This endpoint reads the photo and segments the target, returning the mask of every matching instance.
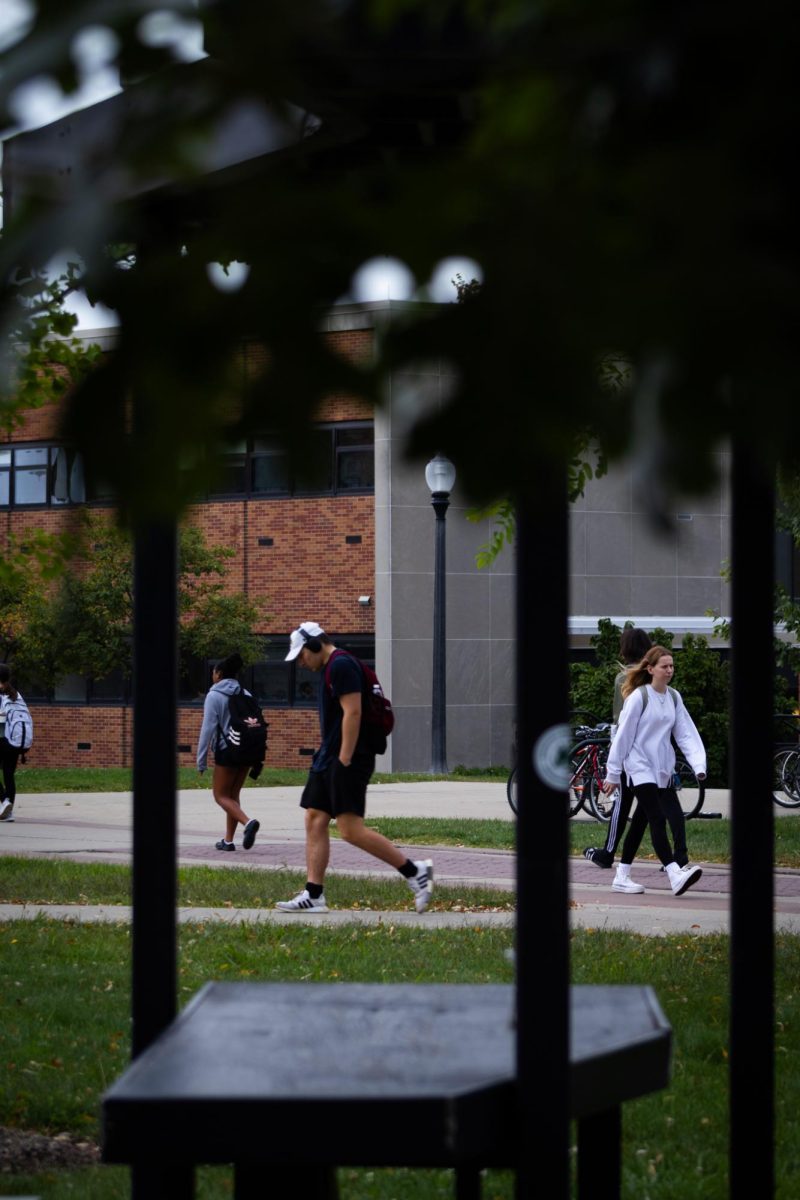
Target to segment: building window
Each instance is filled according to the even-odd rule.
[[[85,502],[87,498],[82,455],[65,446],[40,445],[3,447],[0,451],[0,507],[35,506],[58,506]]]
[[[308,476],[303,478],[291,476],[287,453],[276,436],[265,434],[251,438],[227,449],[223,456],[222,474],[212,496],[286,497],[296,495],[333,495],[357,492],[370,493],[374,491],[374,425],[370,421],[334,423],[316,426],[309,441]]]
[[[296,661],[285,663],[285,656],[288,651],[289,634],[274,634],[270,636],[266,662],[253,668],[253,685],[252,690],[264,707],[316,707],[318,702],[320,674],[301,667]],[[374,668],[375,644],[373,635],[330,634],[331,639],[337,648],[349,651],[361,660]]]

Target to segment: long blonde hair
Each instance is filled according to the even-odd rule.
[[[650,681],[651,677],[648,668],[656,665],[662,656],[672,657],[672,651],[660,645],[654,645],[640,661],[627,669],[626,677],[621,686],[621,695],[626,699],[636,688]]]

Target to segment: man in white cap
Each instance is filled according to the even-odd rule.
[[[429,905],[433,887],[433,865],[430,860],[412,861],[388,839],[365,826],[366,789],[375,767],[375,755],[364,743],[361,727],[363,675],[358,660],[335,647],[320,625],[314,622],[304,622],[292,633],[286,661],[297,660],[303,667],[323,674],[320,683],[320,711],[321,745],[315,753],[300,803],[305,810],[307,881],[305,889],[292,899],[278,903],[277,908],[287,912],[326,913],[328,909],[324,894],[324,880],[330,853],[329,823],[333,818],[343,839],[396,868],[405,879],[414,896],[416,910],[423,913]]]

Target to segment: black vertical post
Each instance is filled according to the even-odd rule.
[[[517,994],[517,1080],[520,1147],[516,1191],[517,1200],[541,1197],[544,1182],[550,1200],[565,1200],[569,1193],[569,972],[567,784],[566,774],[568,697],[567,680],[568,571],[566,473],[559,464],[538,463],[531,474],[537,481],[537,493],[517,503],[516,671],[518,757],[517,882],[518,896],[516,950]]]
[[[435,531],[433,657],[431,774],[447,774],[446,733],[446,513],[449,506],[449,492],[434,492],[432,496],[432,503],[436,516]]]
[[[137,530],[134,545],[134,641],[133,666],[134,741],[133,762],[133,922],[132,947],[132,1056],[141,1054],[168,1025],[176,1014],[177,949],[175,912],[177,897],[176,711],[177,679],[177,546],[175,522],[147,523]],[[142,1164],[132,1167],[132,1200],[179,1200],[193,1196],[193,1167]]]
[[[177,960],[175,911],[177,898],[176,723],[177,665],[176,534],[173,524],[149,524],[136,533],[134,553],[134,666],[133,689],[134,713],[133,790],[133,1056],[139,1056],[171,1021],[176,1013],[176,982]]]
[[[773,717],[772,710],[774,663],[773,640],[774,492],[772,471],[744,445],[734,447],[732,486],[732,723],[731,727],[732,795],[731,1002],[730,1039],[730,1194],[733,1200],[751,1196],[753,1179],[758,1178],[758,1194],[767,1198],[774,1193],[774,924],[773,905],[774,824],[772,790]]]

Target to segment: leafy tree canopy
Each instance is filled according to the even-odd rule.
[[[269,423],[299,455],[303,428],[323,395],[344,389],[380,398],[380,370],[433,358],[449,360],[458,381],[448,402],[416,424],[412,453],[445,452],[459,463],[459,478],[477,503],[526,494],[535,505],[541,464],[571,460],[576,429],[594,429],[603,455],[633,454],[652,509],[664,502],[664,486],[698,489],[712,476],[712,450],[725,435],[745,439],[768,460],[794,458],[798,420],[796,177],[790,153],[795,127],[794,77],[800,29],[788,0],[767,0],[757,8],[728,0],[624,0],[460,3],[437,0],[366,0],[333,6],[324,0],[270,6],[243,0],[190,5],[187,0],[108,0],[101,19],[117,35],[122,74],[139,81],[106,111],[117,115],[108,134],[58,174],[47,138],[24,161],[12,142],[5,157],[12,202],[0,252],[0,329],[8,348],[26,319],[25,282],[56,252],[75,249],[88,293],[117,311],[121,322],[117,348],[75,388],[67,427],[96,467],[111,443],[119,448],[117,480],[126,507],[138,514],[175,512],[194,495],[210,443]],[[318,338],[318,314],[347,292],[356,267],[376,255],[395,254],[425,281],[439,258],[468,253],[482,265],[485,284],[470,304],[412,307],[388,329],[376,361],[364,366],[338,357]],[[43,72],[74,88],[73,36],[98,18],[94,2],[39,0],[30,30],[6,52],[0,74],[0,124],[16,86]],[[145,44],[143,17],[164,9],[202,18],[210,59],[196,64],[172,64],[170,50]],[[262,158],[219,159],[235,128],[260,128],[282,130],[281,150]],[[248,281],[236,292],[218,292],[209,281],[206,264],[237,259],[249,264]],[[232,364],[243,332],[268,347],[266,366],[243,381]],[[617,392],[603,391],[597,366],[610,353],[623,355],[631,376]],[[108,247],[136,247],[125,271]]]
[[[102,679],[116,671],[130,676],[132,647],[133,568],[131,537],[110,519],[88,511],[81,515],[79,527],[56,540],[47,534],[27,534],[25,544],[14,543],[6,560],[12,568],[0,577],[0,650],[6,660],[13,660],[18,673],[49,687],[70,673]],[[237,650],[247,665],[263,656],[263,638],[256,633],[266,619],[261,607],[229,588],[227,560],[234,554],[228,547],[209,546],[200,530],[183,527],[180,533],[178,594],[180,662],[185,665],[190,657],[217,658]]]

